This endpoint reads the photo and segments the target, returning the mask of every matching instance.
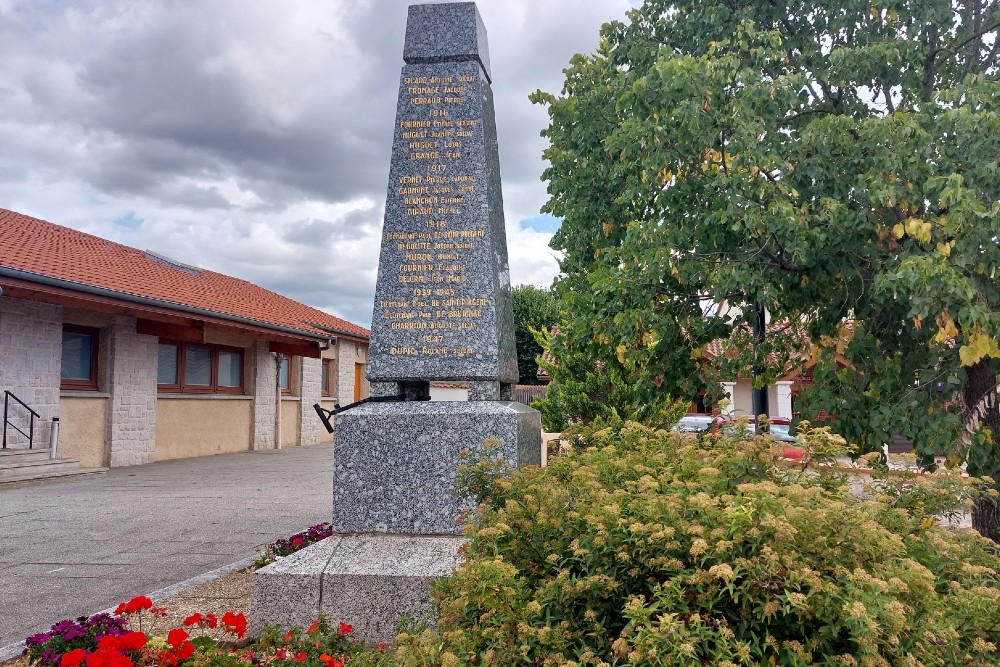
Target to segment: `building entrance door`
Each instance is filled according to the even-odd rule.
[[[355,363],[354,378],[354,402],[360,401],[363,397],[364,369],[366,364],[359,363]]]

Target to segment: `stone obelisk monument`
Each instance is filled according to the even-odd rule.
[[[472,504],[454,493],[455,472],[462,452],[482,453],[491,442],[490,455],[515,467],[541,463],[540,413],[511,400],[517,370],[497,142],[486,32],[474,2],[412,5],[409,9],[373,317],[368,374],[375,400],[355,406],[335,416],[333,537],[260,571],[254,580],[254,623],[308,624],[318,612],[353,625],[359,638],[374,642],[392,640],[397,623],[406,615],[420,619],[428,614],[428,581],[450,573],[459,563],[460,517]],[[428,402],[431,380],[468,382],[469,401]]]

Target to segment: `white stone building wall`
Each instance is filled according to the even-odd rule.
[[[355,374],[356,364],[362,364],[361,369],[363,373],[367,363],[367,344],[343,339],[337,341],[336,390],[335,396],[341,405],[345,406],[355,401]],[[368,380],[362,376],[362,397],[367,397],[370,393]]]
[[[47,448],[52,418],[59,416],[59,401],[62,346],[62,307],[0,296],[0,401],[4,390],[9,390],[39,414],[41,419],[35,419],[34,448]],[[12,422],[28,432],[29,413],[17,406],[10,409],[13,415]],[[22,437],[15,431],[8,429],[8,446],[27,447],[27,439]]]
[[[114,316],[109,327],[105,331],[108,338],[107,373],[110,398],[107,428],[110,453],[110,465],[114,467],[143,464],[153,461],[155,438],[157,389],[158,337],[136,334],[136,319],[128,316]]]
[[[325,432],[313,406],[321,401],[322,387],[321,382],[322,360],[318,358],[298,357],[301,361],[299,377],[301,378],[299,402],[300,412],[300,445],[312,445],[319,444],[321,440],[321,430]]]
[[[257,341],[251,350],[253,355],[252,378],[253,412],[253,432],[252,449],[263,450],[275,448],[276,392],[276,364],[274,355],[269,351],[269,343],[265,341]]]

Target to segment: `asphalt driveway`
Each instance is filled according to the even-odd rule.
[[[273,451],[231,454],[113,469],[103,475],[0,492],[0,651],[34,633],[46,630],[55,622],[108,608],[139,594],[148,594],[252,556],[261,546],[322,521],[329,521],[332,513],[332,444]]]

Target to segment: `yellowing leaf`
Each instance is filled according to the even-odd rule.
[[[903,223],[897,223],[893,228],[893,232],[897,239],[902,239],[905,234],[905,229]]]
[[[619,344],[616,348],[616,356],[619,362],[623,364],[625,363],[625,355],[627,351],[627,347],[623,344]]]
[[[904,224],[906,234],[921,242],[929,242],[931,237],[931,224],[924,222],[919,218],[913,217],[909,217]]]
[[[968,343],[959,349],[960,359],[963,365],[967,366],[971,366],[977,363],[982,359],[986,357],[1000,357],[1000,346],[995,339],[977,330],[971,333],[968,338]]]
[[[962,346],[959,350],[960,360],[963,366],[970,367],[979,361],[979,357],[975,357],[975,351],[969,346]]]
[[[922,327],[922,316],[918,314],[918,315],[914,317],[914,327],[919,331]]]
[[[936,246],[938,251],[942,256],[947,257],[949,256],[955,241],[951,241],[946,243],[940,242]]]
[[[930,242],[931,238],[931,234],[932,226],[929,222],[922,223],[916,236],[919,241],[924,242]]]
[[[605,221],[602,224],[602,231],[605,236],[609,236],[612,231],[614,227],[612,223]]]
[[[920,529],[925,530],[929,529],[933,526],[935,522],[932,517],[926,517],[921,520],[920,525]]]
[[[645,169],[641,171],[641,182],[644,184],[648,183],[647,182],[647,173]]]
[[[934,339],[938,343],[943,343],[952,338],[958,335],[958,330],[953,320],[948,316],[943,321],[939,320],[940,327]]]

